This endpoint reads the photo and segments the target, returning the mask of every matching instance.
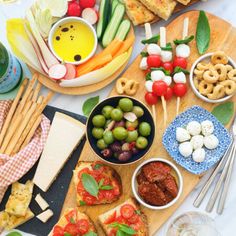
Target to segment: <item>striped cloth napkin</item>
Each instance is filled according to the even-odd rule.
[[[8,187],[13,183],[17,181],[29,171],[33,166],[39,158],[42,151],[43,151],[49,131],[50,127],[50,120],[46,117],[44,115],[40,125],[36,131],[30,143],[24,148],[19,152],[13,156],[9,156],[5,154],[0,154],[0,204],[3,197]],[[11,105],[12,101],[0,101],[0,131]]]

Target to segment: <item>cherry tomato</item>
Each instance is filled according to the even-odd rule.
[[[171,62],[163,62],[162,65],[163,68],[171,73],[173,72],[173,63]]]
[[[109,216],[104,222],[104,224],[110,224],[115,221],[116,217],[116,212],[115,210],[112,214],[112,215]]]
[[[65,226],[64,231],[65,233],[69,233],[70,235],[75,236],[79,233],[80,233],[78,229],[78,226],[75,224],[69,223]]]
[[[102,190],[104,195],[104,197],[106,200],[110,200],[114,199],[114,195],[113,191],[109,190]]]
[[[83,173],[89,173],[90,172],[89,168],[85,167],[87,168],[85,168],[80,171],[79,170],[78,177],[80,180],[81,178]]]
[[[115,221],[121,224],[127,223],[126,222],[126,221],[121,215],[117,217]]]
[[[117,232],[117,229],[113,228],[112,228],[109,233],[108,236],[116,236]]]
[[[175,57],[173,63],[174,68],[177,67],[177,66],[182,68],[185,69],[187,68],[187,59],[185,58],[179,57]]]
[[[95,201],[96,203],[96,198],[88,194],[89,195],[84,196],[84,199],[83,199],[86,203],[88,205],[92,205]]]
[[[134,224],[128,225],[135,230],[136,231],[137,231],[141,228],[143,224],[141,220],[137,220],[139,221]]]
[[[172,98],[173,94],[173,89],[172,88],[168,86],[167,89],[167,90],[164,96],[165,100],[170,100]]]
[[[64,229],[60,226],[56,225],[53,229],[53,236],[64,236]]]
[[[140,217],[138,214],[134,214],[131,218],[128,219],[129,224],[134,224],[138,222]]]
[[[69,2],[68,5],[67,15],[70,16],[75,16],[79,17],[81,14],[81,9],[80,4],[76,1],[72,1],[74,2]]]
[[[161,57],[158,55],[149,55],[147,58],[147,63],[149,68],[156,67],[160,67],[161,63]]]
[[[174,85],[173,90],[174,94],[178,97],[182,97],[186,94],[187,90],[187,88],[186,84],[180,83],[178,83]]]
[[[167,91],[167,89],[168,85],[163,81],[156,81],[153,83],[152,90],[153,88],[153,93],[158,96],[164,96]]]
[[[76,222],[77,218],[77,213],[75,209],[72,210],[65,215],[65,217],[69,223],[74,223],[72,221]]]
[[[96,0],[80,0],[79,3],[82,8],[93,8],[95,6]]]
[[[126,204],[122,206],[120,210],[120,212],[123,218],[128,219],[130,219],[134,214],[134,210],[135,210],[133,206],[129,204]]]
[[[147,103],[147,104],[151,105],[155,105],[156,104],[158,100],[157,96],[153,93],[151,92],[147,92],[145,95],[145,99]]]
[[[88,232],[89,228],[89,224],[87,220],[83,219],[79,220],[78,220],[76,224],[78,228],[79,233],[84,234]]]

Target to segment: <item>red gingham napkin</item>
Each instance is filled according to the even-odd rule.
[[[30,143],[23,149],[18,153],[13,156],[9,156],[4,154],[0,154],[0,204],[3,197],[9,185],[17,181],[31,169],[38,159],[40,155],[43,150],[49,132],[50,126],[50,122],[47,117],[43,116],[40,126],[36,131]],[[0,130],[5,119],[9,108],[10,110],[11,101],[0,101]]]

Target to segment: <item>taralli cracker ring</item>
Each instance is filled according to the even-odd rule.
[[[209,83],[205,82],[207,81],[202,80],[199,84],[199,91],[202,95],[206,95],[212,93],[214,87],[213,84]]]
[[[203,62],[199,62],[196,67],[197,67],[198,70],[203,71],[210,69],[210,65],[211,67],[210,63]]]
[[[225,89],[223,85],[219,84],[215,86],[212,93],[208,94],[207,95],[208,98],[214,100],[219,99],[225,96]]]
[[[203,77],[204,70],[194,69],[194,73],[198,79],[202,79]]]
[[[228,95],[233,95],[231,94],[235,93],[236,89],[236,83],[232,80],[224,80],[226,81],[221,81],[223,82],[219,83],[225,87],[225,93]]]
[[[228,58],[224,52],[220,51],[219,51],[217,52],[216,52],[212,55],[211,60],[212,63],[215,64],[227,64],[228,62]]]
[[[223,64],[216,64],[214,67],[214,68],[217,72],[219,76],[219,81],[223,81],[227,79],[227,69],[225,65]]]
[[[232,70],[228,72],[228,77],[229,79],[234,81],[235,83],[236,81],[236,69],[232,69]]]
[[[125,90],[125,86],[128,80],[129,79],[125,78],[122,77],[118,79],[116,83],[116,89],[117,93],[121,95],[122,94],[123,94]]]
[[[216,70],[211,69],[206,71],[203,73],[203,78],[206,82],[211,83],[216,83],[218,81],[219,77],[219,75]]]
[[[234,68],[230,65],[229,64],[225,65],[225,66],[227,70],[228,73],[230,71]]]
[[[124,90],[126,94],[131,96],[136,94],[137,91],[139,87],[139,83],[134,80],[128,80],[125,86]]]

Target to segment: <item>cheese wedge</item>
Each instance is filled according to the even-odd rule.
[[[37,194],[35,198],[35,200],[43,211],[49,207],[49,205],[43,197],[39,194]]]
[[[82,139],[85,133],[85,127],[82,123],[75,119],[62,113],[56,112],[56,113],[52,122],[51,128],[47,139],[46,144],[39,162],[33,181],[40,189],[46,192],[53,182],[68,159],[74,150]]]
[[[46,223],[53,215],[53,214],[52,210],[49,209],[45,211],[36,216],[38,219],[44,223]]]

